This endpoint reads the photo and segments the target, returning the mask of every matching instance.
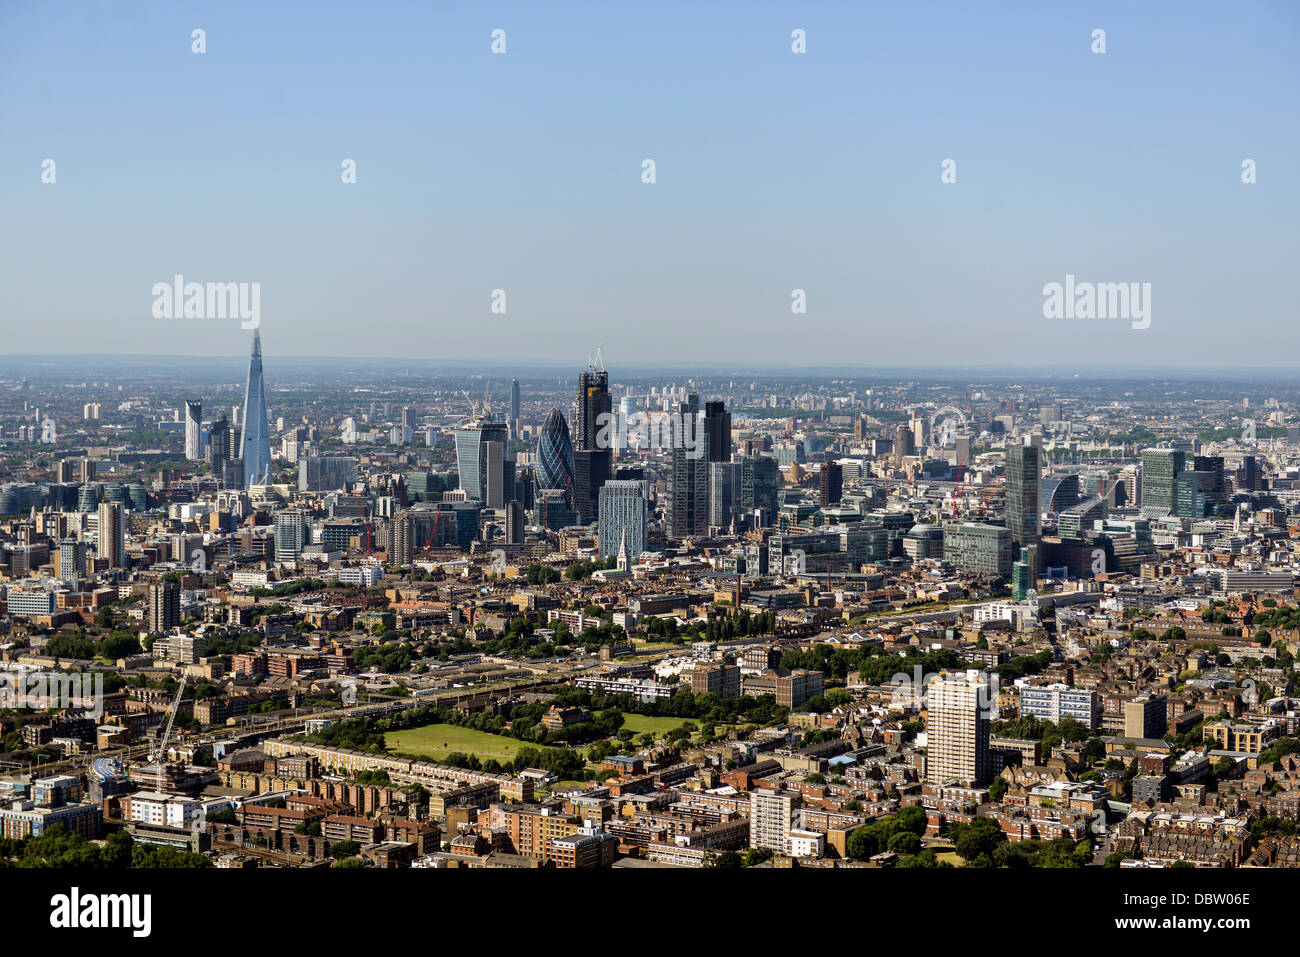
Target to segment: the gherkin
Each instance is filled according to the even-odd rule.
[[[567,421],[559,408],[553,408],[545,420],[538,440],[536,473],[538,489],[559,489],[564,491],[566,502],[572,504],[574,469],[573,446]]]

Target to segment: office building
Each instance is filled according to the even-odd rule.
[[[358,478],[357,459],[346,456],[309,456],[298,459],[298,490],[303,491],[334,491],[346,489]]]
[[[669,455],[671,466],[668,474],[665,530],[668,536],[677,539],[706,534],[709,522],[709,465],[707,449],[707,433],[700,427],[699,396],[693,393],[679,406],[681,441],[675,440]]]
[[[943,526],[943,558],[965,573],[1003,577],[1007,577],[1011,574],[1012,558],[1011,535],[1010,530],[1002,527],[975,523],[948,523]]]
[[[578,419],[573,452],[574,476],[574,505],[584,523],[592,521],[597,514],[599,488],[610,478],[612,456],[611,437],[614,430],[610,421],[612,402],[608,387],[608,372],[592,367],[580,372],[578,396]]]
[[[1006,464],[1005,475],[1006,488],[1005,525],[1010,532],[1011,544],[1014,554],[1018,554],[1021,548],[1038,544],[1040,533],[1039,523],[1040,515],[1041,451],[1037,446],[1010,442],[1005,449]]]
[[[1185,454],[1182,450],[1166,448],[1149,448],[1141,451],[1141,501],[1143,510],[1159,510],[1165,514],[1174,515],[1177,505],[1177,477],[1184,471]]]
[[[725,402],[718,400],[710,400],[705,403],[704,420],[704,432],[707,437],[708,449],[707,462],[729,462],[731,458],[732,442],[732,417],[725,407]]]
[[[779,467],[776,459],[768,456],[756,455],[748,455],[740,457],[740,489],[739,498],[741,510],[747,513],[762,509],[766,514],[769,522],[774,518],[777,508],[777,492],[780,482]]]
[[[734,462],[709,462],[709,515],[708,524],[712,527],[729,528],[740,510],[739,498],[742,464]]]
[[[842,499],[843,481],[843,470],[841,465],[833,462],[824,462],[821,466],[819,473],[819,503],[823,508],[840,503]]]
[[[574,491],[574,451],[567,421],[559,408],[553,408],[546,417],[538,438],[535,473],[537,488],[541,490],[560,490],[566,502],[572,506]]]
[[[509,406],[509,419],[510,437],[517,440],[520,436],[521,418],[521,397],[519,379],[513,378],[511,384]]]
[[[523,545],[525,541],[525,508],[523,502],[516,499],[507,503],[505,510],[505,543],[511,545]]]
[[[489,477],[488,443],[497,443],[504,448],[507,442],[507,425],[498,420],[489,412],[484,411],[461,422],[455,434],[456,451],[460,485],[470,499],[484,504],[488,501]],[[497,472],[493,485],[494,489],[504,486],[505,457],[499,453],[494,459],[494,466]],[[511,483],[513,486],[513,460],[511,460]]]

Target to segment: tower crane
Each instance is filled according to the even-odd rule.
[[[159,737],[149,754],[149,763],[161,765],[173,727],[175,717],[180,705],[188,678],[188,674],[182,674],[175,698],[170,708],[163,732]]]

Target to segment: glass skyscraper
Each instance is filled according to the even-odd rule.
[[[1185,453],[1181,450],[1166,448],[1148,448],[1141,451],[1141,500],[1143,509],[1159,510],[1166,514],[1174,514],[1177,506],[1177,477],[1185,469]]]
[[[489,479],[488,442],[500,443],[503,448],[507,445],[507,426],[489,413],[483,413],[462,421],[456,432],[455,440],[460,486],[469,498],[481,503],[488,503]],[[504,457],[498,464],[498,468],[504,468]]]
[[[1009,442],[1005,448],[1006,469],[1006,490],[1005,523],[1011,534],[1011,543],[1014,553],[1025,547],[1038,544],[1040,531],[1040,484],[1041,464],[1040,450],[1036,446]]]
[[[271,459],[269,445],[268,413],[264,386],[260,334],[255,329],[253,340],[242,416],[240,457],[243,462],[244,488],[271,483]]]
[[[547,416],[538,439],[536,473],[538,489],[559,489],[565,493],[566,502],[571,505],[573,501],[574,463],[573,447],[567,421],[559,408],[553,408]]]

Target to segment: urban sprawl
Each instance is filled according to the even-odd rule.
[[[208,376],[125,361],[110,375],[46,361],[0,382],[0,866],[490,868],[1286,867],[1300,865],[1300,714],[1294,657],[1300,644],[1296,548],[1300,498],[1300,393],[1272,383],[1055,378],[613,373],[598,354],[577,371],[316,373],[287,361],[282,377],[254,331],[248,360]]]

